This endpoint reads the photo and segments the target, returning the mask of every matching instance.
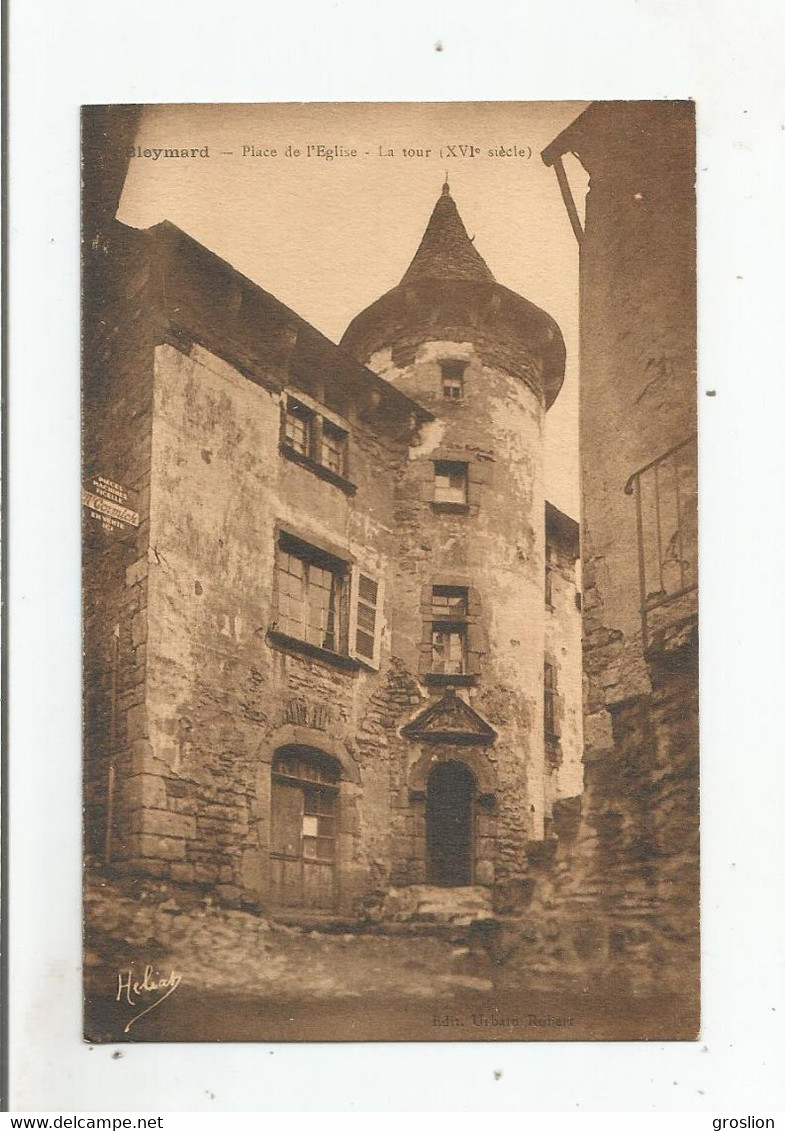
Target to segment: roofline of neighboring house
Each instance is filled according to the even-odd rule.
[[[541,152],[541,157],[545,165],[549,167],[553,166],[556,161],[566,153],[571,152],[587,122],[597,115],[600,103],[592,102],[560,133]]]

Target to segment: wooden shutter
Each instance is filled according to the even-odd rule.
[[[350,656],[377,671],[380,665],[383,600],[383,581],[355,568],[352,573],[349,630],[349,640]]]
[[[487,653],[487,640],[483,624],[480,618],[481,608],[481,599],[478,590],[472,586],[467,589],[468,609],[466,671],[470,675],[480,676],[481,671],[481,657]]]

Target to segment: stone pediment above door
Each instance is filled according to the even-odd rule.
[[[406,737],[415,741],[444,744],[487,745],[492,743],[497,736],[496,731],[470,706],[450,687],[439,700],[431,704],[402,728],[401,733]]]

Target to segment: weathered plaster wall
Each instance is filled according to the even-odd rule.
[[[378,754],[387,737],[374,733],[375,697],[402,694],[389,662],[389,630],[383,634],[383,672],[343,671],[316,659],[274,649],[266,638],[275,618],[272,602],[276,525],[282,521],[307,539],[330,545],[387,580],[388,601],[395,597],[389,546],[391,535],[391,451],[355,427],[354,471],[365,490],[373,489],[375,505],[354,499],[279,455],[280,394],[252,383],[199,346],[187,355],[169,345],[156,350],[148,644],[150,667],[147,700],[133,719],[134,737],[144,755],[137,779],[139,854],[128,866],[179,879],[215,884],[223,898],[264,897],[269,826],[269,766],[274,750],[288,738],[281,729],[297,725],[298,736],[360,768],[364,788],[349,780],[342,785],[340,851],[345,900],[353,894],[353,873],[361,881],[376,858],[389,859],[389,765]],[[407,709],[416,690],[412,685],[403,692]]]
[[[400,548],[399,589],[411,592],[411,599],[399,603],[395,637],[406,660],[421,637],[422,621],[415,594],[433,584],[465,584],[475,591],[481,603],[485,638],[476,685],[461,690],[465,698],[499,733],[486,753],[497,774],[499,786],[495,813],[478,819],[498,836],[495,853],[485,862],[497,880],[520,877],[525,867],[524,846],[528,838],[541,838],[546,814],[542,700],[544,537],[544,501],[542,473],[542,403],[525,381],[483,364],[470,342],[430,341],[419,346],[409,364],[398,368],[389,349],[377,352],[369,361],[370,367],[435,414],[437,420],[423,428],[421,444],[411,448],[408,469],[401,486],[402,501],[395,515]],[[468,514],[439,513],[432,507],[434,459],[469,463]],[[464,360],[463,398],[451,401],[443,396],[440,360]],[[410,763],[422,755],[419,750],[410,752]]]

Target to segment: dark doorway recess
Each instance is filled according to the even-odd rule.
[[[464,886],[472,883],[472,833],[475,784],[473,774],[459,762],[445,762],[437,765],[430,774],[427,787],[426,820],[427,882],[443,886]]]

